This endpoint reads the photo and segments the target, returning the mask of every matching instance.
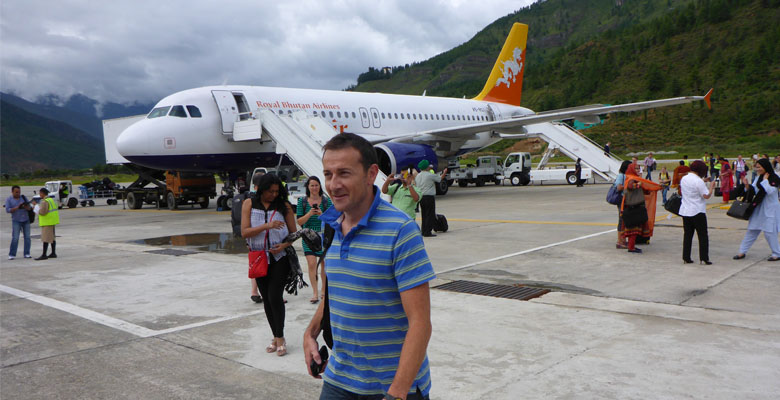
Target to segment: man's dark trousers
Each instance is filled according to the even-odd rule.
[[[433,227],[434,225],[436,212],[435,211],[435,196],[431,195],[423,195],[419,203],[421,211],[422,223],[422,227],[421,231],[423,236],[427,236],[432,234]]]

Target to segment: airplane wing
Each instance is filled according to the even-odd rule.
[[[689,103],[704,100],[711,109],[710,97],[714,89],[710,89],[705,96],[689,96],[607,106],[601,105],[594,105],[554,110],[515,117],[498,121],[485,122],[418,132],[393,138],[390,142],[401,142],[405,143],[450,140],[468,140],[472,138],[478,133],[491,131],[495,132],[516,133],[522,132],[522,127],[526,125],[570,119],[579,119],[587,121],[599,115],[620,112],[628,112]]]

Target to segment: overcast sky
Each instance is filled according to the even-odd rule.
[[[529,0],[442,0],[430,1],[410,0],[336,1],[292,0],[271,2],[241,0],[213,1],[164,1],[8,0],[0,2],[0,91],[15,93],[29,100],[43,94],[54,93],[65,97],[78,92],[103,102],[152,102],[179,90],[215,84],[240,84],[331,89],[339,90],[355,83],[357,75],[371,67],[390,66],[422,61],[467,41],[491,22],[533,2]]]

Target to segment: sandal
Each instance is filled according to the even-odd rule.
[[[312,304],[317,304],[319,301],[320,300],[316,297],[312,298],[310,300],[311,305]]]
[[[277,347],[277,356],[281,357],[287,354],[286,343],[286,341],[283,342],[285,343]]]
[[[767,261],[776,261],[780,260],[780,257],[776,257],[774,256],[769,258],[768,257]]]
[[[272,341],[270,345],[265,348],[267,349],[265,349],[267,353],[271,353],[276,352],[278,348],[275,344],[275,340],[273,341]]]
[[[616,244],[616,249],[627,249],[628,247],[627,245],[621,244]]]

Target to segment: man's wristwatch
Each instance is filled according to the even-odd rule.
[[[387,400],[403,400],[400,398],[398,398],[388,393],[385,393],[384,399]]]

